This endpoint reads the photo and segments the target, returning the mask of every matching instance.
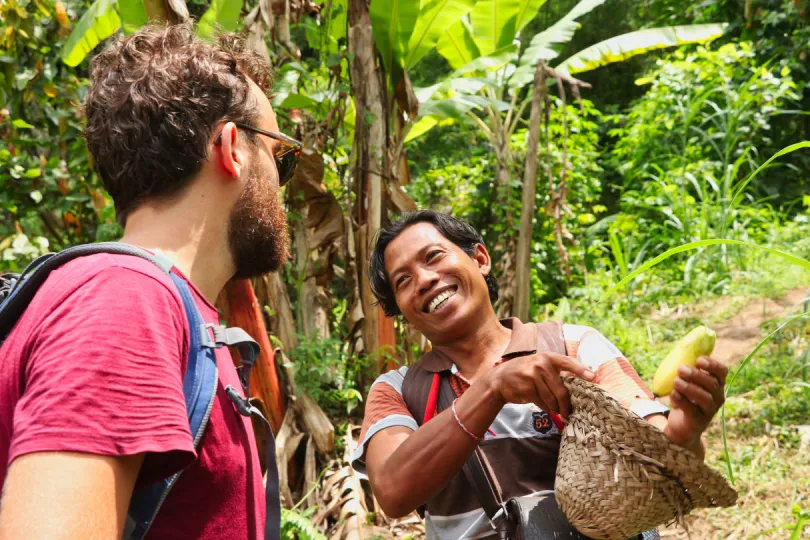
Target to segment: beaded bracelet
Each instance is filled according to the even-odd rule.
[[[451,408],[456,421],[461,429],[468,435],[475,440],[480,442],[486,438],[483,436],[479,437],[470,432],[464,425],[460,420],[457,414],[455,407],[455,402],[459,399],[457,398],[451,403]]]

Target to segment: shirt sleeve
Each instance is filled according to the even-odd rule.
[[[15,410],[9,462],[21,455],[44,451],[70,451],[113,456],[146,454],[138,485],[167,476],[189,464],[195,457],[182,388],[182,381],[188,337],[185,316],[178,294],[155,277],[131,268],[112,266],[102,270],[75,289],[34,327],[26,347],[25,387]]]
[[[587,326],[565,324],[563,330],[569,356],[576,356],[577,360],[596,373],[594,382],[616,398],[621,404],[642,417],[660,413],[665,414],[670,410],[654,398],[652,392],[648,389],[632,366],[614,344],[594,328]]]
[[[418,429],[418,424],[410,412],[402,396],[402,383],[407,372],[407,366],[381,375],[373,384],[367,398],[365,414],[360,436],[360,443],[353,453],[352,458],[352,467],[364,476],[366,474],[365,457],[367,446],[372,437],[382,430],[396,426],[401,426],[414,430]]]

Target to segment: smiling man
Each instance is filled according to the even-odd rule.
[[[629,408],[664,431],[670,439],[703,457],[701,435],[722,403],[727,368],[708,358],[700,358],[697,369],[681,368],[672,398],[673,411],[658,403],[617,348],[594,328],[572,324],[528,324],[514,318],[498,320],[492,305],[498,294],[490,257],[479,234],[466,223],[431,210],[409,214],[381,232],[371,258],[369,272],[372,290],[389,317],[400,315],[429,339],[433,347],[417,364],[384,374],[374,382],[368,397],[360,445],[353,459],[354,468],[368,474],[373,490],[385,513],[394,518],[425,505],[427,538],[457,539],[497,537],[475,490],[462,473],[462,466],[479,446],[505,499],[532,494],[553,496],[562,422],[570,411],[569,397],[560,373],[572,373],[602,386]],[[435,406],[440,385],[449,383],[456,399],[440,413]]]

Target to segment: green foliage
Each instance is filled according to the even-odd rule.
[[[90,166],[90,160],[82,135],[82,118],[79,104],[83,102],[87,81],[59,60],[58,52],[66,40],[71,18],[75,19],[84,6],[80,3],[43,2],[20,4],[12,2],[0,5],[0,47],[0,101],[5,107],[0,113],[0,208],[0,245],[4,246],[0,268],[20,269],[44,249],[57,250],[82,242],[111,239],[118,233],[111,201]],[[2,58],[14,59],[3,63]]]
[[[795,86],[787,68],[776,70],[758,64],[749,44],[725,45],[716,50],[701,47],[692,53],[678,52],[668,59],[659,60],[654,71],[638,81],[649,86],[648,92],[634,104],[627,115],[616,119],[620,126],[608,133],[618,139],[613,150],[611,164],[623,177],[622,210],[633,217],[634,225],[629,234],[651,238],[663,249],[687,242],[722,237],[758,242],[763,240],[766,230],[773,225],[774,210],[744,190],[752,188],[756,191],[771,182],[747,183],[744,178],[757,166],[759,144],[768,136],[770,119],[796,99]],[[717,279],[706,285],[713,287],[727,279],[731,257],[740,266],[745,266],[744,255],[737,249],[709,261],[692,260],[686,269],[685,278],[688,282],[695,271],[715,273]],[[732,204],[745,192],[747,205]]]
[[[239,18],[242,8],[242,0],[212,0],[211,5],[198,22],[196,32],[201,37],[206,38],[210,38],[217,27],[225,31],[230,32],[236,31],[239,23]]]
[[[316,529],[310,520],[315,511],[315,507],[312,507],[300,513],[284,508],[281,509],[281,538],[285,540],[326,540],[326,536]]]
[[[116,0],[95,0],[88,10],[83,14],[62,50],[62,60],[69,66],[74,67],[80,64],[85,58],[97,45],[120,29],[121,25],[121,19],[116,9]]]
[[[291,366],[295,369],[296,384],[303,389],[328,412],[335,416],[350,415],[363,400],[362,388],[358,388],[358,383],[366,367],[367,359],[348,354],[347,348],[343,340],[336,338],[309,338],[304,335],[298,335],[298,346],[289,351]]]

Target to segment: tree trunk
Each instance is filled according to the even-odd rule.
[[[385,106],[385,87],[376,59],[376,50],[369,17],[367,0],[349,0],[348,16],[350,28],[348,33],[349,49],[352,59],[350,68],[352,92],[355,100],[356,112],[353,173],[355,184],[354,226],[357,255],[355,268],[358,281],[358,290],[364,318],[363,327],[363,347],[365,352],[379,359],[380,348],[394,345],[393,320],[386,318],[379,307],[374,305],[374,298],[370,290],[367,272],[367,263],[375,236],[381,227],[385,205],[383,197],[383,177],[390,169],[388,162],[387,112]]]
[[[251,378],[250,395],[261,399],[268,413],[268,418],[276,433],[280,427],[286,411],[286,406],[279,382],[275,357],[268,335],[261,308],[258,303],[250,281],[246,279],[232,280],[228,283],[220,296],[220,302],[224,317],[230,326],[236,326],[241,328],[257,341],[262,350],[255,362]],[[239,365],[240,357],[238,351],[232,347],[231,351],[235,365]]]
[[[531,299],[530,278],[531,274],[530,261],[530,251],[533,234],[533,219],[535,215],[535,202],[537,178],[537,167],[539,138],[542,119],[542,107],[545,103],[547,92],[545,81],[545,66],[543,61],[539,61],[536,67],[530,117],[529,137],[525,164],[521,211],[520,226],[517,247],[515,288],[512,314],[522,321],[527,322],[529,318]]]
[[[184,0],[144,0],[143,3],[145,11],[150,22],[174,24],[180,23],[189,19],[189,12]]]

